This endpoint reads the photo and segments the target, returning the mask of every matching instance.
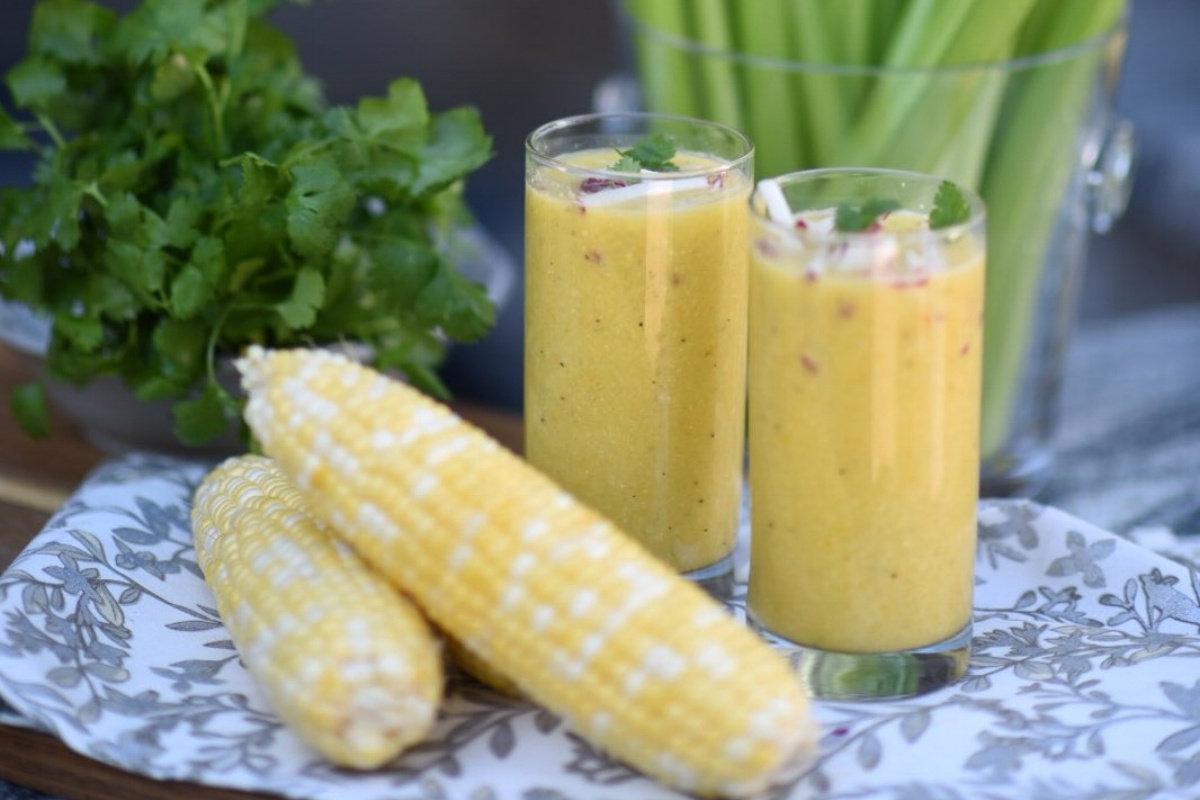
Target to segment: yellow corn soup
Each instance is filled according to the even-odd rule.
[[[747,282],[748,178],[731,170],[714,179],[701,175],[639,188],[609,187],[581,192],[580,175],[542,168],[526,182],[525,422],[527,459],[682,572],[709,566],[731,552],[736,534],[743,468]],[[602,168],[614,161],[614,151],[605,149],[570,154],[561,159],[579,167]],[[675,159],[683,170],[717,167],[722,161],[682,152]]]
[[[812,648],[851,652],[891,651],[932,644],[960,632],[971,616],[978,481],[984,263],[983,244],[967,235],[938,248],[941,265],[921,265],[921,254],[896,252],[896,268],[869,263],[856,269],[836,269],[819,247],[800,252],[779,251],[759,239],[751,256],[750,472],[753,549],[748,603],[756,620],[774,633]],[[889,216],[890,225],[911,228],[926,224],[923,217],[900,213]]]

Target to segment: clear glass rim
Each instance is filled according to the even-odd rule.
[[[965,62],[960,64],[925,66],[899,66],[798,61],[774,56],[761,55],[715,47],[645,23],[622,10],[623,22],[627,27],[647,37],[697,55],[719,58],[750,66],[797,72],[812,72],[846,76],[922,75],[926,76],[949,75],[993,71],[1016,72],[1066,61],[1082,53],[1104,49],[1112,40],[1125,36],[1128,30],[1128,11],[1109,29],[1070,45],[1043,52],[1013,58]]]
[[[749,166],[755,154],[754,142],[737,128],[715,121],[682,115],[653,112],[630,111],[626,112],[602,112],[581,114],[557,119],[538,126],[525,138],[525,153],[543,166],[579,174],[610,177],[629,174],[606,168],[590,168],[567,162],[545,150],[540,144],[553,134],[573,128],[582,128],[605,121],[625,121],[642,124],[657,121],[708,128],[719,132],[740,146],[740,154],[735,158],[724,159],[720,164],[700,169],[682,169],[676,172],[642,172],[637,174],[638,181],[669,181],[687,177],[723,174],[732,171],[746,170],[749,175]]]
[[[966,234],[982,232],[986,223],[986,206],[979,193],[957,181],[952,181],[967,199],[971,207],[971,215],[963,222],[933,230],[920,230],[890,234],[886,238],[873,231],[838,231],[822,232],[798,228],[775,219],[768,214],[761,199],[761,185],[767,181],[773,181],[783,189],[789,184],[835,178],[880,178],[929,184],[939,184],[947,179],[937,175],[907,170],[870,167],[830,167],[791,172],[757,181],[749,201],[751,217],[771,229],[798,240],[829,242],[852,241],[860,242],[888,238],[904,240],[912,238],[927,238],[932,234],[950,239]]]

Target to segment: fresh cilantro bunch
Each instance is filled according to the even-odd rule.
[[[431,114],[421,86],[413,79],[396,79],[383,97],[362,99],[355,107],[327,107],[318,84],[303,71],[290,40],[261,16],[278,0],[146,0],[123,17],[89,0],[42,0],[34,10],[26,57],[5,76],[19,117],[0,112],[0,146],[38,151],[32,186],[6,189],[0,199],[0,295],[44,313],[53,320],[46,366],[51,376],[81,385],[102,374],[117,374],[142,400],[173,399],[178,439],[199,444],[226,430],[242,402],[215,379],[217,359],[252,343],[279,346],[351,341],[370,345],[377,367],[402,369],[417,386],[445,395],[435,370],[445,354],[446,340],[473,340],[489,330],[495,314],[483,288],[463,277],[446,255],[449,239],[468,214],[460,191],[463,179],[491,157],[491,139],[470,107]],[[44,391],[36,383],[19,389],[12,406],[27,431],[46,429]]]

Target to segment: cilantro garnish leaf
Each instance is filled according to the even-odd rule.
[[[617,151],[621,158],[609,168],[615,171],[636,172],[644,169],[657,172],[677,172],[679,168],[673,161],[676,154],[676,148],[672,139],[664,134],[651,134],[641,139],[631,148]]]
[[[899,208],[901,204],[894,199],[886,198],[874,198],[858,204],[846,203],[839,205],[836,210],[835,221],[835,227],[838,231],[849,232],[865,231],[878,221],[880,217]]]
[[[417,80],[399,77],[382,96],[331,108],[300,63],[293,42],[262,15],[283,0],[141,0],[122,15],[91,0],[43,0],[35,8],[26,57],[3,76],[17,113],[0,112],[0,148],[35,148],[37,161],[29,185],[0,190],[0,297],[26,304],[53,321],[46,366],[50,377],[83,384],[103,374],[115,374],[141,398],[164,397],[174,401],[178,436],[194,443],[226,430],[241,402],[215,381],[215,362],[253,342],[282,347],[337,341],[359,341],[377,354],[376,365],[404,368],[416,384],[445,392],[435,374],[450,340],[478,339],[494,322],[494,311],[482,288],[463,277],[448,256],[455,226],[468,218],[462,182],[492,156],[491,140],[472,107],[433,113]],[[31,387],[13,398],[12,412],[29,431],[45,429],[44,393]]]
[[[935,196],[934,205],[929,218],[930,229],[937,229],[960,224],[968,220],[971,214],[971,207],[962,190],[952,182],[947,180],[941,182]]]

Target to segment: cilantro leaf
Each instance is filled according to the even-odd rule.
[[[425,195],[442,190],[459,179],[464,169],[473,170],[481,166],[489,160],[491,153],[491,138],[485,133],[477,113],[470,109],[462,108],[436,115],[432,120],[429,132],[429,139],[420,150],[420,160],[413,186],[414,195]]]
[[[125,285],[111,275],[103,273],[92,273],[87,276],[87,283],[83,293],[87,308],[99,318],[106,318],[118,321],[126,321],[134,319],[138,313],[139,307],[133,295]]]
[[[449,393],[435,370],[436,366],[445,355],[445,345],[438,337],[417,327],[406,327],[383,344],[377,354],[377,363],[384,369],[401,369],[416,388],[442,399],[449,399]]]
[[[61,314],[54,319],[54,331],[55,335],[70,341],[72,345],[83,350],[88,350],[96,348],[102,343],[104,330],[101,322],[97,317],[88,315]]]
[[[111,239],[107,243],[105,262],[109,272],[126,286],[133,296],[147,306],[158,306],[158,294],[162,289],[165,278],[165,263],[161,252],[155,249],[148,249],[143,245],[135,241]]]
[[[356,110],[356,118],[363,132],[369,138],[386,137],[393,145],[397,136],[409,138],[413,148],[418,147],[423,141],[429,118],[426,98],[420,83],[410,78],[401,78],[390,83],[385,98],[366,97],[360,100]]]
[[[622,155],[619,159],[610,166],[610,170],[624,172],[637,172],[641,170],[642,166],[639,160],[631,155]]]
[[[437,271],[416,300],[416,310],[453,337],[463,341],[473,341],[483,336],[494,322],[494,311],[482,286],[469,280],[443,259],[440,258]]]
[[[146,400],[169,399],[185,393],[205,371],[207,346],[207,330],[203,323],[197,321],[185,322],[165,318],[155,328],[152,335],[153,352],[145,368],[129,381],[139,399]]]
[[[80,205],[83,198],[84,188],[68,178],[56,176],[43,186],[39,203],[33,208],[28,222],[30,226],[28,234],[35,244],[41,248],[52,241],[64,249],[70,250],[78,243],[80,235]]]
[[[196,53],[201,58],[224,54],[227,45],[230,19],[217,9],[206,9],[206,0],[171,0],[167,2],[150,0],[136,7],[126,16],[119,20],[114,29],[112,45],[136,64],[156,63],[169,56],[175,51]]]
[[[178,318],[186,320],[196,315],[203,307],[207,294],[206,278],[199,268],[192,264],[186,264],[171,282],[170,295],[171,310]]]
[[[297,274],[291,294],[287,299],[276,306],[276,310],[290,328],[306,329],[314,323],[318,310],[323,304],[325,285],[324,279],[316,269],[304,268]]]
[[[241,181],[237,191],[235,214],[239,216],[260,214],[277,198],[280,191],[286,189],[287,182],[282,170],[278,165],[252,152],[245,152],[234,161],[240,168]]]
[[[6,81],[15,102],[22,107],[40,110],[48,107],[67,87],[67,79],[62,69],[54,64],[42,58],[32,57],[17,64],[6,74]]]
[[[200,221],[204,211],[203,206],[193,197],[185,195],[173,196],[165,221],[165,226],[162,232],[164,245],[182,249],[190,248],[199,234],[201,227]]]
[[[344,181],[338,168],[332,161],[323,159],[297,165],[291,169],[293,182],[286,199],[288,236],[299,254],[305,257],[319,259],[328,255],[336,242],[338,234],[356,199]]]
[[[183,442],[189,444],[200,444],[211,440],[230,430],[230,422],[237,414],[241,403],[214,381],[209,381],[205,386],[202,394],[198,397],[176,403],[173,408],[176,436]]]
[[[29,382],[16,387],[12,391],[10,397],[10,410],[22,428],[33,438],[47,438],[52,431],[44,387],[40,382]]]
[[[141,226],[142,213],[143,209],[136,197],[128,192],[122,192],[110,197],[104,211],[104,220],[110,235],[117,238],[130,239],[136,235]]]
[[[182,366],[185,372],[198,372],[203,368],[207,339],[207,333],[203,325],[193,322],[182,322],[174,320],[164,320],[154,329],[153,342],[157,352],[168,357],[169,361]]]
[[[197,84],[197,73],[184,54],[177,52],[174,56],[163,61],[155,68],[153,79],[150,88],[150,94],[156,101],[166,103],[178,98]]]
[[[881,216],[899,208],[901,203],[893,199],[873,198],[861,203],[845,203],[838,206],[836,210],[835,221],[836,230],[844,232],[856,232],[868,230]]]
[[[31,143],[19,124],[0,108],[0,149],[11,150],[23,150],[31,147]]]
[[[679,168],[673,161],[677,151],[672,139],[664,134],[651,134],[638,141],[631,149],[617,151],[621,158],[610,167],[614,171],[636,172],[642,169],[658,172],[677,172]]]
[[[960,224],[967,221],[971,215],[971,207],[963,191],[953,182],[947,180],[941,182],[935,196],[934,205],[929,217],[930,229],[937,229]]]
[[[30,52],[50,57],[62,63],[96,64],[102,59],[97,45],[103,36],[107,35],[116,19],[116,13],[88,0],[43,0],[35,6],[30,29]]]
[[[410,306],[430,280],[438,268],[437,254],[429,245],[402,239],[382,243],[372,255],[370,268],[366,276],[368,289],[382,302],[399,307]]]

